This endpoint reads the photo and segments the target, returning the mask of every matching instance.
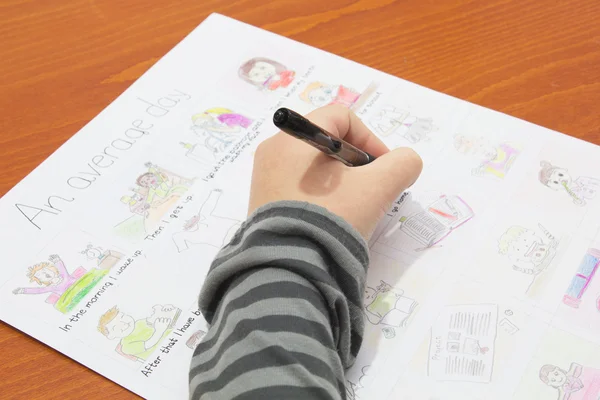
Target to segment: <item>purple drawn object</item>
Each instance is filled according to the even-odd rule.
[[[593,278],[600,264],[600,250],[594,248],[590,248],[585,255],[580,264],[578,269],[569,286],[563,298],[563,303],[574,308],[578,308],[582,297]]]

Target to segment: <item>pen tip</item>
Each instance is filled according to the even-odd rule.
[[[288,117],[288,113],[286,109],[282,108],[280,108],[275,112],[273,117],[273,121],[276,126],[283,124],[287,121]]]

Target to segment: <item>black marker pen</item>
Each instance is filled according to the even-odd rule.
[[[348,166],[359,166],[367,164],[376,159],[375,157],[362,150],[359,149],[349,143],[335,137],[297,113],[286,108],[280,108],[274,113],[273,120],[274,124],[284,132],[307,143],[328,155],[339,160]]]

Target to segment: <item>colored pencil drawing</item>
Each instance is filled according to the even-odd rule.
[[[240,221],[233,219],[216,215],[214,213],[223,192],[219,189],[214,189],[210,193],[202,205],[198,213],[185,222],[182,231],[173,234],[172,239],[177,249],[180,253],[189,249],[190,246],[199,245],[208,245],[217,248],[221,248],[230,240],[241,225]]]
[[[378,241],[386,243],[393,238],[398,230],[404,233],[418,242],[423,247],[415,249],[415,251],[421,251],[435,246],[459,227],[474,217],[474,212],[471,208],[463,199],[458,196],[452,195],[448,196],[442,195],[439,199],[431,203],[423,210],[415,214],[408,216],[402,216],[395,225],[384,234]]]
[[[477,167],[473,168],[471,172],[473,176],[488,177],[499,179],[503,179],[511,168],[521,152],[520,148],[516,145],[504,142],[494,144],[485,138],[480,136],[457,135],[454,140],[454,147],[459,153],[472,158],[474,162],[478,163]]]
[[[563,369],[553,364],[546,364],[541,367],[539,371],[539,379],[545,384],[557,390],[559,400],[596,400],[600,398],[600,367],[588,367],[572,362],[568,370]]]
[[[202,339],[206,334],[207,333],[203,330],[199,330],[195,332],[194,332],[186,342],[187,347],[193,350],[194,350],[201,341]]]
[[[117,339],[118,343],[115,350],[118,354],[129,360],[139,362],[144,362],[158,348],[160,344],[171,332],[175,324],[181,313],[181,310],[171,305],[155,305],[150,316],[146,318],[137,320],[130,315],[123,313],[116,305],[107,311],[100,317],[98,325],[98,331],[108,339],[113,340]]]
[[[369,119],[369,124],[373,129],[374,133],[381,137],[392,139],[395,145],[396,141],[392,138],[400,137],[412,144],[429,139],[428,135],[436,129],[431,118],[422,118],[412,115],[408,111],[397,108],[393,106],[386,106],[380,110],[377,114]],[[395,147],[399,146],[402,143],[398,143]]]
[[[124,254],[114,250],[105,250],[101,247],[89,243],[83,251],[79,252],[83,255],[85,255],[88,260],[93,261],[97,264],[98,268],[105,269],[109,269],[113,267],[120,259],[124,257]]]
[[[498,253],[506,257],[511,261],[513,270],[517,272],[532,276],[533,278],[527,290],[535,280],[535,277],[549,267],[556,255],[559,242],[549,231],[540,224],[538,224],[538,230],[530,229],[515,225],[506,230],[499,239],[498,244]]]
[[[473,305],[458,305],[448,306],[441,312],[431,330],[427,370],[429,376],[439,381],[452,381],[482,383],[489,383],[492,377],[497,331],[498,306],[494,304],[475,304]]]
[[[116,233],[125,236],[135,236],[144,235],[155,227],[162,218],[180,199],[194,183],[194,179],[187,179],[151,163],[146,163],[145,167],[149,170],[137,177],[135,187],[131,188],[131,193],[120,198],[121,202],[128,207],[132,215],[115,226]]]
[[[353,107],[355,103],[360,99],[361,93],[351,88],[341,85],[331,84],[320,82],[311,82],[300,95],[300,99],[307,103],[311,104],[315,107],[321,107],[334,104],[339,104],[349,108]]]
[[[395,329],[406,327],[409,319],[418,304],[414,299],[404,296],[404,290],[393,287],[384,281],[380,281],[380,284],[376,287],[366,287],[365,292],[364,307],[367,320],[374,325],[381,325],[384,337],[390,339],[396,336]]]
[[[62,313],[71,312],[78,303],[107,275],[109,271],[124,255],[114,250],[102,252],[97,261],[97,267],[88,270],[81,266],[70,272],[61,258],[57,255],[51,255],[47,261],[41,262],[29,267],[27,275],[31,282],[38,285],[34,287],[20,287],[13,290],[14,295],[27,294],[47,294],[46,302]]]
[[[555,191],[564,191],[571,197],[574,204],[581,206],[586,206],[586,200],[590,200],[595,198],[597,193],[600,188],[600,180],[596,178],[581,176],[575,179],[572,178],[567,169],[556,166],[546,161],[542,161],[540,170],[538,176],[540,182],[547,187]]]
[[[238,72],[239,77],[246,82],[256,87],[260,90],[274,91],[279,89],[286,88],[292,83],[295,77],[295,72],[278,62],[264,57],[257,57],[249,60],[239,67]]]
[[[581,261],[579,266],[570,283],[563,298],[563,303],[572,308],[578,308],[584,295],[589,287],[597,272],[600,266],[600,250],[591,247],[586,253]]]
[[[215,158],[226,151],[245,134],[247,129],[251,126],[253,120],[245,116],[230,109],[222,107],[214,107],[193,115],[191,131],[199,138],[202,139],[202,143],[209,153]]]

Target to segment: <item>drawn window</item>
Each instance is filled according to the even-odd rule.
[[[451,340],[459,341],[460,339],[461,333],[459,332],[449,332],[448,334],[448,338],[449,342]]]

